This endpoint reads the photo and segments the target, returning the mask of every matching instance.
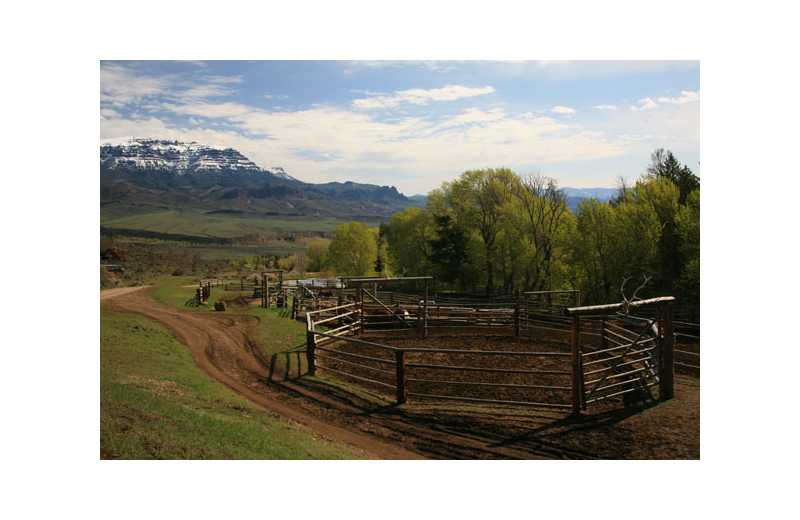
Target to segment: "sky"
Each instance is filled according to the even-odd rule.
[[[620,176],[634,182],[643,173],[655,148],[671,149],[679,160],[700,176],[700,61],[283,61],[100,61],[100,141],[125,137],[168,139],[234,148],[264,168],[279,166],[295,178],[307,182],[351,181],[393,186],[406,195],[423,194],[471,169],[508,167],[520,174],[539,173],[556,179],[562,188],[614,188]]]

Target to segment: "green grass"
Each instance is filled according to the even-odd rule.
[[[187,208],[178,210],[155,211],[146,213],[119,215],[107,210],[101,210],[101,225],[109,228],[138,229],[164,233],[229,238],[253,234],[269,237],[277,237],[295,234],[332,233],[337,226],[354,219],[349,217],[289,216],[285,215],[273,216],[245,214],[238,215],[224,214],[207,214],[201,209]],[[379,226],[381,217],[361,219],[371,227]]]
[[[306,326],[304,321],[291,320],[291,308],[281,309],[273,307],[266,309],[259,307],[248,309],[247,314],[256,318],[257,322],[255,329],[256,338],[262,350],[270,360],[272,364],[272,375],[278,380],[285,378],[293,378],[307,375],[307,361],[305,352],[306,342]]]
[[[214,312],[214,303],[220,299],[225,293],[221,287],[212,287],[211,294],[207,301],[209,306],[195,306],[187,305],[188,301],[196,299],[196,290],[199,284],[194,281],[194,277],[188,276],[163,276],[158,279],[152,292],[152,296],[158,301],[170,306],[198,312]],[[187,285],[192,285],[192,287],[182,287]]]
[[[140,316],[101,311],[100,456],[104,459],[333,459],[365,458],[364,452],[321,438],[313,433],[271,416],[261,408],[242,398],[198,369],[185,347],[175,340],[167,329]]]

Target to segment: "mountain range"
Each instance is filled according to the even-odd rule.
[[[391,186],[379,186],[352,182],[306,183],[294,178],[280,167],[262,168],[235,150],[207,146],[196,143],[147,139],[127,139],[102,143],[100,149],[101,205],[152,205],[156,207],[179,205],[200,207],[213,211],[237,211],[241,212],[319,216],[330,215],[367,215],[388,216],[407,207],[419,205],[416,201],[406,197]]]

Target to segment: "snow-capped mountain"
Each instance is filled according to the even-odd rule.
[[[186,143],[174,141],[134,138],[122,138],[101,143],[100,160],[101,168],[111,171],[120,170],[129,172],[142,171],[165,173],[182,176],[188,173],[211,172],[220,172],[251,173],[258,177],[260,174],[267,173],[285,181],[299,182],[285,172],[283,168],[277,167],[265,170],[234,149],[208,146],[194,142]]]
[[[100,143],[100,174],[101,204],[121,215],[134,210],[138,212],[149,206],[159,209],[178,207],[194,207],[213,212],[235,212],[256,215],[272,214],[303,215],[374,215],[387,216],[415,204],[392,187],[350,182],[332,182],[320,184],[305,183],[292,177],[281,167],[262,168],[236,150],[175,141],[135,138],[123,138]]]
[[[296,181],[298,180],[286,173],[282,167],[272,167],[268,169],[272,174],[282,179],[292,181]]]

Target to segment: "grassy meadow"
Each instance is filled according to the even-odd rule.
[[[132,229],[152,231],[160,233],[191,235],[205,237],[233,238],[248,235],[260,235],[264,237],[281,237],[293,235],[311,235],[323,233],[329,237],[337,226],[350,221],[351,217],[342,217],[303,215],[296,216],[280,215],[272,216],[260,214],[227,214],[223,213],[207,214],[203,209],[188,208],[184,209],[167,209],[135,214],[129,212],[117,214],[111,211],[101,212],[101,225],[110,228]],[[371,227],[377,226],[381,221],[381,217],[364,217],[358,219],[365,222]]]

